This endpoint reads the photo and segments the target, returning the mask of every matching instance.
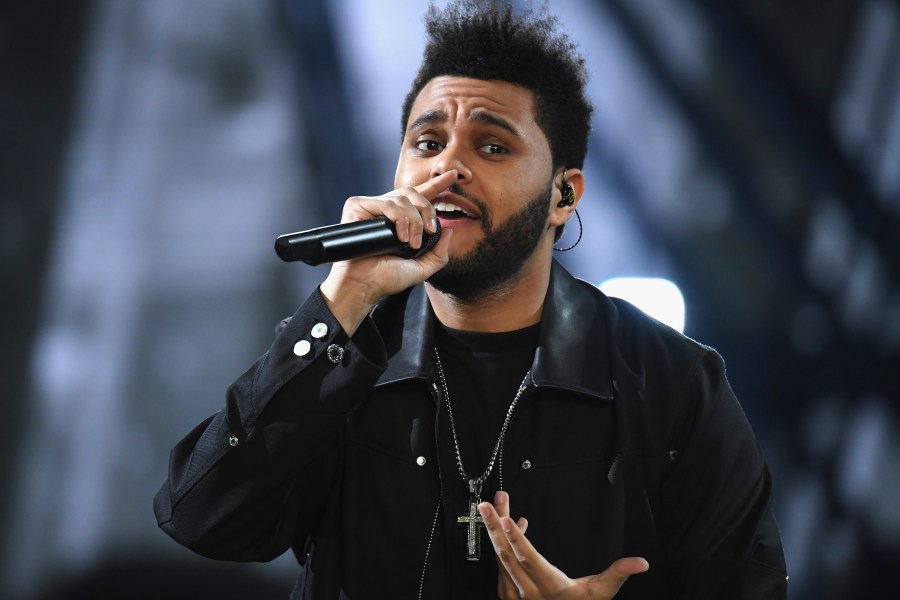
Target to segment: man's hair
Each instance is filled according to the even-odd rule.
[[[403,104],[401,128],[401,140],[405,133],[413,102],[425,85],[437,76],[455,76],[486,80],[499,80],[523,86],[534,94],[536,102],[536,122],[548,139],[554,168],[583,168],[593,108],[585,96],[586,75],[583,58],[578,52],[575,43],[557,30],[558,20],[548,13],[545,5],[537,14],[529,8],[517,15],[509,1],[483,0],[456,0],[441,10],[430,4],[425,20],[428,41],[421,66]]]

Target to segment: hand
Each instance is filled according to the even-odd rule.
[[[405,259],[389,255],[369,257],[335,263],[319,289],[330,309],[348,335],[352,335],[375,303],[384,296],[394,294],[423,281],[448,263],[448,251],[452,230],[445,230],[437,243],[430,251],[414,259]],[[423,233],[435,233],[437,215],[430,201],[457,181],[457,171],[451,170],[414,187],[400,188],[378,197],[351,197],[344,204],[341,223],[387,216],[394,224],[398,239],[415,249],[421,247]]]
[[[650,566],[645,559],[637,557],[621,558],[600,574],[572,580],[539,554],[524,535],[528,522],[522,517],[516,523],[509,517],[509,495],[505,492],[498,492],[495,497],[496,507],[486,502],[481,503],[478,508],[490,536],[499,563],[498,598],[505,599],[576,600],[581,599],[608,600],[614,597],[629,576],[646,571]]]

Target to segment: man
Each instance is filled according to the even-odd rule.
[[[303,568],[293,598],[784,598],[786,585],[781,541],[770,510],[771,477],[716,354],[571,276],[552,260],[552,248],[584,193],[583,165],[592,110],[584,95],[584,67],[571,42],[557,32],[554,18],[462,1],[427,15],[429,42],[422,67],[404,105],[402,144],[392,193],[346,200],[343,222],[386,216],[395,223],[398,237],[417,249],[439,218],[444,233],[433,249],[414,260],[383,256],[340,262],[279,332],[270,350],[229,388],[225,408],[195,429],[173,450],[169,478],[156,497],[155,510],[163,531],[200,554],[224,560],[269,560],[291,548]]]

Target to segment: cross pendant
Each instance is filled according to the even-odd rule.
[[[457,520],[459,524],[467,527],[467,561],[480,561],[481,551],[480,543],[481,539],[479,527],[485,528],[484,520],[478,512],[477,507],[480,502],[481,483],[474,479],[468,481],[470,494],[468,505],[468,513],[459,516]]]

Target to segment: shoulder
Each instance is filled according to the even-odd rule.
[[[604,296],[606,303],[605,314],[608,326],[610,348],[620,370],[625,370],[644,381],[686,382],[702,373],[720,371],[724,374],[724,361],[715,349],[691,338],[648,315],[632,304],[622,299]]]
[[[743,412],[727,380],[725,362],[717,350],[690,338],[649,316],[633,305],[621,299],[609,298],[606,313],[615,390],[619,406],[645,434],[671,440],[685,437],[697,431],[698,424],[711,421],[743,419]]]

